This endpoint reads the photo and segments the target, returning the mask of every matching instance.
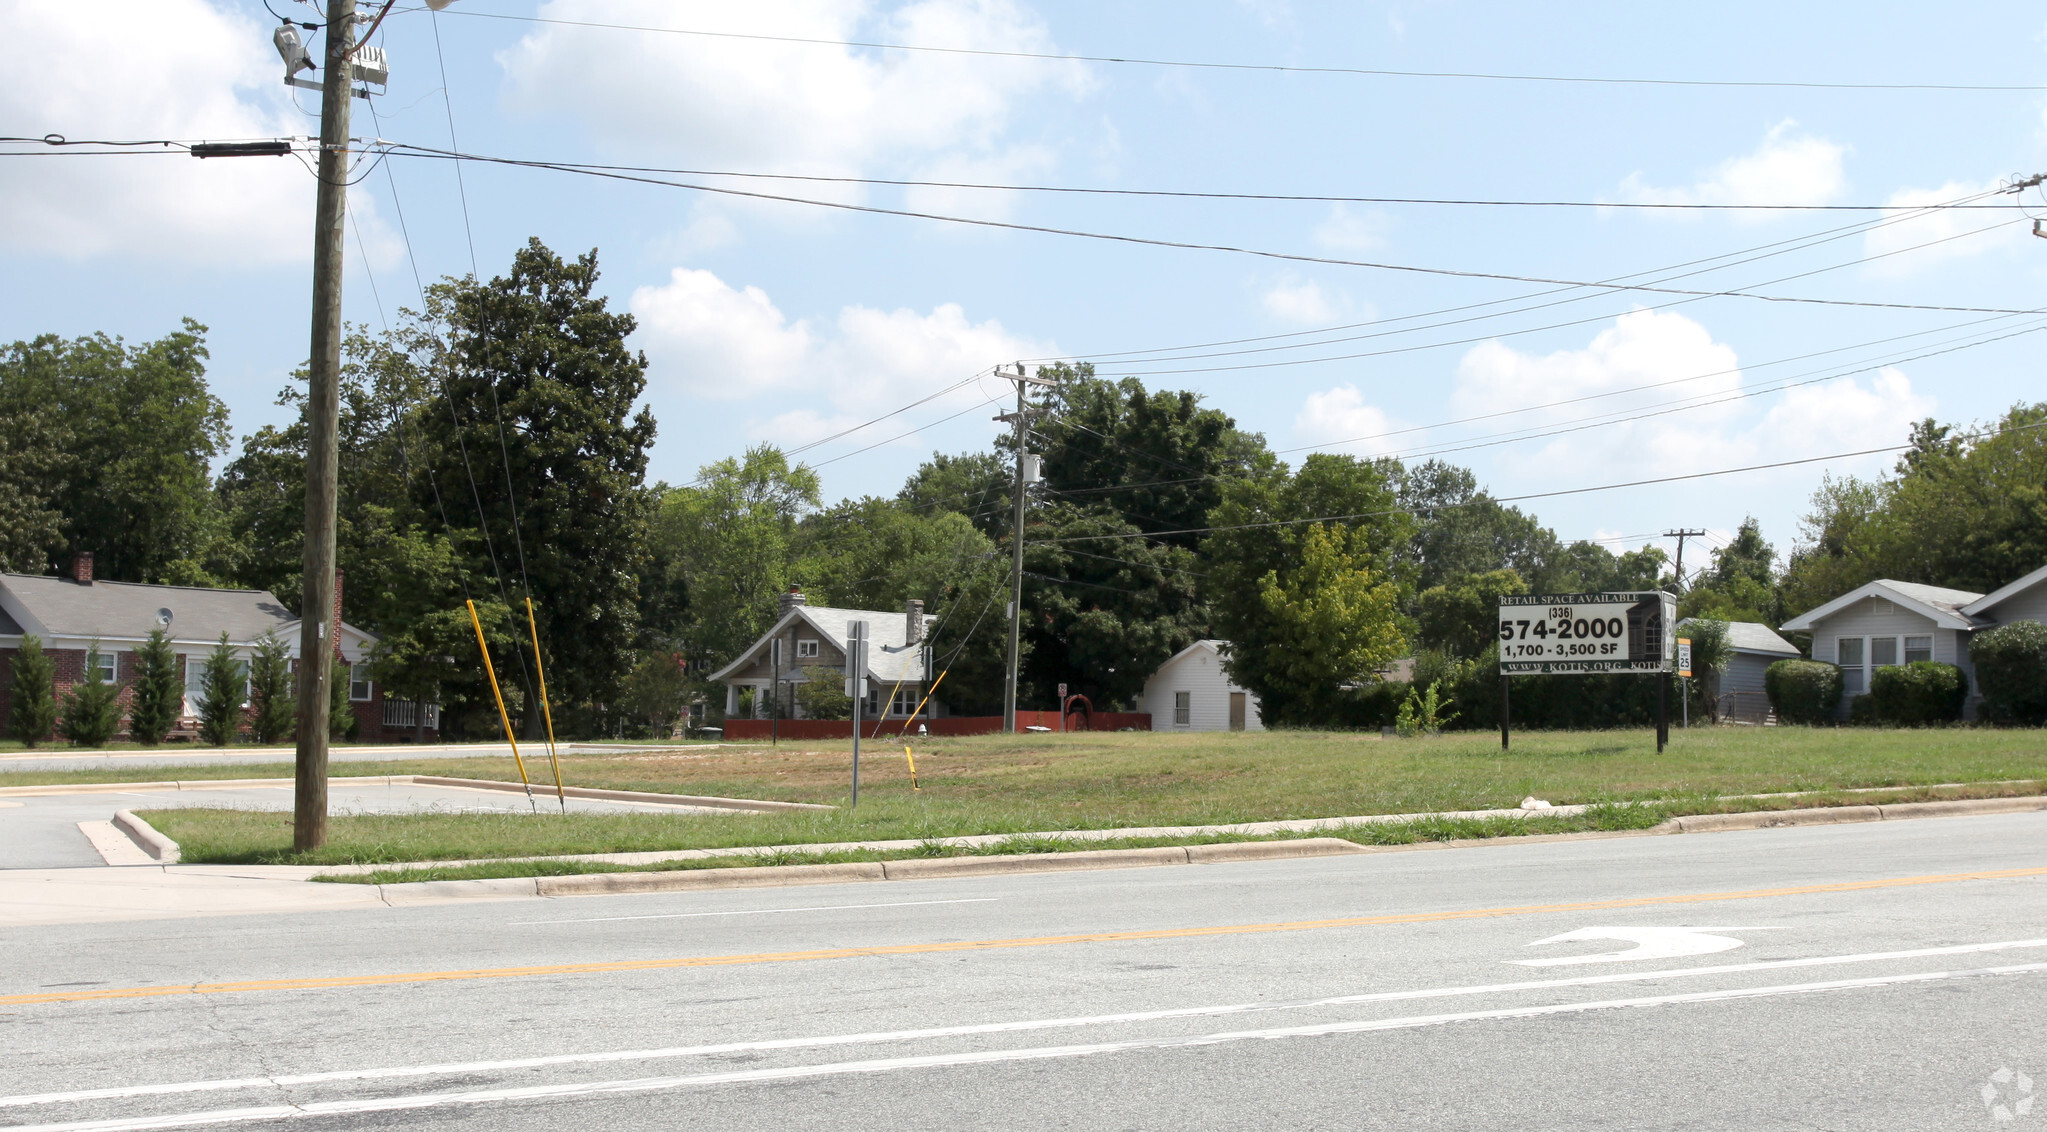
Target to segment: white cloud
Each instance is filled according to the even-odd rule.
[[[1977,255],[2024,238],[2025,229],[2005,216],[1977,211],[1926,208],[1997,190],[2002,183],[1994,180],[1984,183],[1950,182],[1934,189],[1903,189],[1891,195],[1885,216],[1888,223],[1869,229],[1864,236],[1864,256],[1870,260],[1865,269],[1873,275],[1896,278],[1938,262]],[[1987,226],[1989,231],[1971,234]]]
[[[1660,188],[1647,184],[1640,173],[1631,174],[1620,184],[1618,200],[1632,203],[1744,205],[1751,204],[1825,204],[1837,198],[1846,185],[1843,162],[1848,147],[1815,136],[1796,132],[1796,122],[1787,118],[1770,129],[1755,152],[1725,160],[1690,187]]]
[[[1012,334],[996,320],[972,321],[957,303],[940,304],[924,314],[907,308],[885,310],[859,305],[846,306],[824,327],[806,319],[790,320],[758,286],[733,287],[708,271],[677,267],[665,285],[637,288],[628,304],[641,325],[638,344],[648,353],[650,394],[739,399],[775,394],[779,411],[755,426],[755,434],[785,444],[800,443],[834,432],[1001,363],[1056,354],[1053,344]],[[986,396],[972,385],[931,403],[930,412],[903,418],[916,421],[967,407]]]
[[[1314,230],[1313,237],[1317,244],[1328,250],[1356,252],[1373,250],[1383,246],[1390,221],[1386,215],[1375,210],[1354,212],[1346,204],[1333,205],[1324,221]]]
[[[1261,303],[1268,315],[1282,322],[1298,325],[1328,325],[1343,318],[1350,305],[1346,296],[1327,296],[1316,281],[1297,282],[1285,281],[1274,285],[1262,294]]]
[[[1344,384],[1308,396],[1294,422],[1293,431],[1301,443],[1364,456],[1382,455],[1398,450],[1401,438],[1388,435],[1400,427],[1383,409],[1367,403],[1355,385]]]
[[[641,154],[664,151],[704,167],[854,176],[882,168],[917,171],[949,159],[1015,161],[1007,131],[1022,103],[1051,94],[1080,95],[1090,88],[1088,72],[1078,63],[915,52],[870,52],[850,47],[690,35],[630,34],[556,24],[541,27],[498,56],[508,76],[508,103],[517,110],[539,115],[568,114],[604,144]],[[684,22],[670,0],[548,0],[537,13],[543,18],[662,27],[679,23],[705,32],[762,33],[813,40],[881,40],[1026,52],[1058,52],[1044,21],[1011,0],[919,0],[884,10],[868,0],[756,0],[748,4],[692,5]],[[806,186],[800,195],[858,196],[859,190]]]
[[[7,28],[6,81],[0,84],[0,117],[21,134],[61,133],[72,138],[249,139],[305,134],[313,128],[290,104],[268,28],[208,0],[173,0],[123,5],[117,16],[100,6],[29,0],[0,0],[0,27]],[[309,258],[314,181],[294,158],[195,159],[181,156],[23,158],[0,165],[0,245],[18,251],[78,258],[112,254],[206,262],[298,262]],[[373,262],[389,262],[397,247],[366,193],[350,201]]]
[[[1905,373],[1889,367],[1868,379],[1845,377],[1751,400],[1734,349],[1714,340],[1706,328],[1676,312],[1636,311],[1617,320],[1582,349],[1530,355],[1493,341],[1475,347],[1462,358],[1452,399],[1453,415],[1462,417],[1577,398],[1595,398],[1476,423],[1429,439],[1442,445],[1508,431],[1552,432],[1608,416],[1635,418],[1496,448],[1496,467],[1548,484],[1637,479],[1684,470],[1704,470],[1874,447],[1902,440],[1910,423],[1933,412],[1935,401],[1915,391]],[[1675,413],[1669,403],[1695,398],[1703,405]]]

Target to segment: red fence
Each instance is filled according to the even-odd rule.
[[[851,739],[851,721],[805,720],[781,720],[777,726],[766,720],[733,718],[724,722],[724,736],[729,739],[764,740],[771,737],[771,725],[784,740]],[[1151,730],[1150,713],[1118,713],[1094,712],[1091,719],[1083,712],[1068,716],[1064,730]],[[1003,724],[1001,716],[928,718],[911,726],[924,726],[931,735],[951,736],[999,733]],[[1037,726],[1056,731],[1062,730],[1057,711],[1018,711],[1018,728]],[[903,720],[863,721],[862,738],[894,736],[903,733]]]

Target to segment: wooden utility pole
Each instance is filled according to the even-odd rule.
[[[327,10],[313,266],[313,301],[309,371],[306,511],[301,605],[302,623],[296,690],[298,712],[294,807],[294,848],[303,853],[323,846],[327,833],[328,711],[338,618],[334,603],[338,449],[338,392],[342,328],[341,317],[351,98],[351,62],[356,19],[356,0],[329,0]]]
[[[1035,456],[1028,452],[1029,422],[1040,411],[1028,408],[1027,391],[1029,385],[1054,386],[1057,380],[1031,375],[1019,361],[1013,374],[997,366],[996,375],[1016,383],[1016,408],[1013,414],[1004,414],[994,419],[1013,424],[1016,465],[1012,523],[1012,562],[1009,611],[1009,635],[1007,652],[1003,723],[1003,733],[1017,733],[1017,691],[1020,661],[1020,629],[1025,515],[1028,484],[1037,480]]]

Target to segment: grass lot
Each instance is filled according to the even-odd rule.
[[[1906,730],[1729,727],[1678,732],[1661,756],[1643,732],[1529,733],[1504,755],[1488,733],[1396,741],[1348,733],[1026,735],[934,739],[916,749],[922,792],[912,793],[900,747],[870,742],[863,751],[862,804],[856,811],[694,817],[653,814],[577,815],[539,819],[516,815],[337,816],[326,849],[301,857],[289,852],[289,825],[281,816],[199,811],[160,811],[151,818],[197,862],[366,863],[790,844],[1235,822],[1508,807],[1530,794],[1556,803],[1653,802],[1687,813],[1723,808],[1718,799],[1731,795],[2047,779],[2047,736],[2038,731],[1963,728]],[[575,785],[844,804],[847,746],[807,743],[669,754],[579,755],[565,760],[564,778]],[[474,758],[334,765],[336,774],[426,774],[515,780],[510,759]],[[287,766],[150,768],[150,778],[286,776]],[[0,774],[0,784],[93,780],[67,774]]]

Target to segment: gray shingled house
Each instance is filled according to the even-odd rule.
[[[1759,724],[1767,721],[1771,711],[1765,687],[1765,673],[1770,665],[1780,660],[1801,658],[1800,650],[1764,624],[1747,622],[1726,622],[1730,655],[1725,670],[1705,676],[1706,692],[1712,699],[1716,720]],[[1679,628],[1682,637],[1685,622],[1681,622]]]
[[[13,688],[13,662],[25,634],[35,635],[54,662],[58,698],[82,678],[89,651],[97,644],[103,679],[129,685],[137,669],[135,651],[154,628],[162,625],[181,658],[186,690],[183,720],[173,737],[188,737],[194,730],[201,669],[223,631],[244,661],[264,635],[274,634],[297,660],[300,619],[270,592],[109,582],[93,579],[91,554],[79,554],[63,577],[0,573],[0,721],[6,720]],[[408,738],[417,734],[418,704],[385,700],[364,663],[377,638],[343,622],[338,633],[344,664],[336,679],[347,679],[361,739]],[[424,732],[438,735],[438,711],[428,704]],[[125,707],[130,693],[124,688],[120,699]]]
[[[794,703],[795,689],[814,677],[843,680],[849,623],[858,619],[869,622],[869,688],[863,719],[907,718],[921,700],[926,679],[922,645],[933,617],[924,614],[922,600],[909,600],[902,612],[845,609],[810,605],[796,586],[780,598],[780,615],[774,625],[730,663],[707,678],[727,685],[727,718],[740,715],[739,691],[780,692],[780,701],[791,706],[784,718],[802,718]],[[947,714],[937,701],[924,706],[925,717],[934,718]],[[753,696],[755,717],[765,718],[763,695]],[[774,642],[781,641],[781,665],[773,664]]]

